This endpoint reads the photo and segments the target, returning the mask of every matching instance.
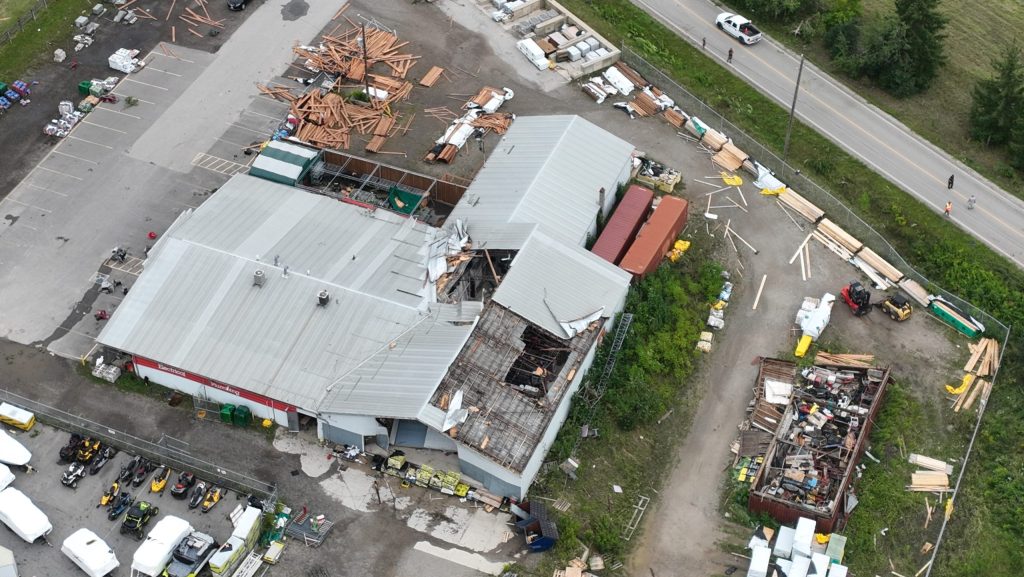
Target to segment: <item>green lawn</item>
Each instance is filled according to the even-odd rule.
[[[28,11],[30,7],[34,5],[39,0],[4,0],[0,2],[0,32],[7,30],[20,16]]]
[[[32,24],[16,35],[11,42],[0,47],[0,80],[8,82],[22,76],[35,63],[48,59],[52,54],[52,50],[67,44],[66,40],[72,35],[73,21],[83,10],[88,11],[96,3],[91,0],[52,0],[46,10]],[[17,8],[25,9],[24,5],[31,6],[35,0],[6,0],[0,7],[0,13]],[[0,30],[5,28],[4,23],[0,22]]]

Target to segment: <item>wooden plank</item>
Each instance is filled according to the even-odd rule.
[[[908,459],[908,463],[933,471],[942,472],[948,475],[951,475],[953,471],[953,466],[943,461],[915,453],[911,453]]]

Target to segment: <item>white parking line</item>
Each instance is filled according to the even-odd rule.
[[[81,181],[83,180],[83,178],[52,169],[39,165],[37,165],[36,168],[37,169],[43,170],[57,174],[74,179]]]
[[[109,150],[113,150],[113,147],[103,144],[83,139],[69,134],[66,138],[84,142],[109,149]]]
[[[275,121],[279,121],[282,120],[282,117],[269,116],[269,115],[264,114],[252,111],[253,110],[246,110],[242,112],[245,113],[249,113],[267,118]]]
[[[25,182],[24,184],[31,187],[56,194],[65,198],[69,196],[68,194],[37,185],[31,183]],[[58,151],[53,151],[56,152]]]
[[[172,56],[168,54],[164,54],[160,52],[153,51],[149,55],[155,56],[159,56],[172,59],[177,60],[191,64],[196,62],[189,60],[175,56]]]
[[[86,120],[81,120],[82,123],[94,126],[123,134],[127,134],[127,132],[117,129],[112,128],[91,122]]]
[[[237,124],[238,123],[227,122],[228,125],[232,126],[261,135],[267,135],[268,131],[257,130],[244,126]]]
[[[51,214],[52,210],[47,209],[30,204],[19,201],[8,196],[2,200],[0,200],[0,204],[4,201],[8,201],[12,202],[31,208],[42,211]]]
[[[238,144],[222,138],[216,137],[215,139],[228,144],[239,147],[240,148],[245,148],[247,145]]]
[[[192,162],[193,165],[215,172],[232,176],[247,171],[249,167],[245,165],[204,153],[197,153]]]
[[[143,103],[154,105],[155,103],[150,101],[139,98],[134,96],[122,94],[122,93],[112,91],[111,94],[119,96],[123,98],[127,98],[131,97]]]
[[[149,70],[151,70],[181,78],[184,75],[164,70],[149,66],[148,66],[144,69]]]
[[[66,153],[55,149],[53,153],[68,157],[85,162],[95,165],[98,165],[98,162],[90,160],[77,156]]]
[[[143,85],[148,86],[162,90],[167,91],[168,89],[160,86],[139,81],[132,78],[125,78],[124,81],[131,82]]]
[[[110,112],[121,115],[130,117],[141,121],[141,117],[129,114],[108,108],[104,107],[96,107],[93,111],[103,111]]]

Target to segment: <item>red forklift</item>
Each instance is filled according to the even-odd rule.
[[[850,308],[854,315],[858,317],[863,316],[869,313],[873,307],[870,302],[871,298],[871,294],[859,281],[853,281],[849,284],[841,289],[841,296],[844,301]]]

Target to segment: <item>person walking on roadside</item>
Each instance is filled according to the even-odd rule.
[[[727,58],[727,63],[731,64],[733,60],[733,50],[731,47],[728,51]]]
[[[702,37],[702,49],[706,50],[706,37]]]
[[[954,176],[956,175],[950,175],[949,180],[948,178],[947,189],[952,190],[954,186]]]
[[[973,209],[975,207],[976,201],[976,197],[973,193],[969,198],[967,202],[967,206],[969,210]]]
[[[947,202],[944,209],[944,213],[946,217],[950,217],[952,212],[953,204],[951,201],[947,201]]]

